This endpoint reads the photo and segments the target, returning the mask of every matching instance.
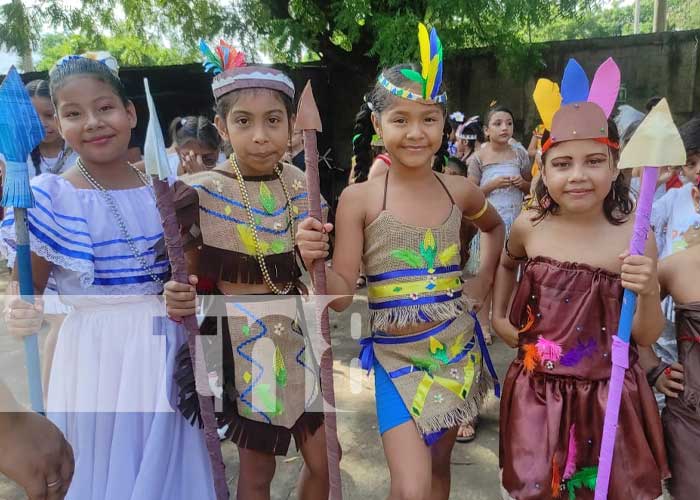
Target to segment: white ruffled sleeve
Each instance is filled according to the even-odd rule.
[[[60,267],[78,273],[81,285],[86,287],[93,283],[95,258],[93,250],[93,242],[89,231],[88,222],[75,189],[69,182],[53,174],[41,174],[30,181],[35,200],[35,207],[28,210],[27,217],[31,252]],[[5,213],[4,219],[0,225],[0,250],[7,260],[10,267],[14,265],[16,246],[14,210],[10,208]]]

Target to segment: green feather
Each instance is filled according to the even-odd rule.
[[[580,470],[571,477],[567,482],[567,488],[570,500],[575,500],[576,496],[575,489],[584,488],[584,487],[590,490],[595,490],[598,468],[596,465],[591,467],[586,467]]]
[[[426,266],[426,264],[423,259],[419,254],[412,250],[408,249],[398,249],[391,252],[391,256],[409,265],[410,267],[418,269],[422,268]]]
[[[436,360],[446,365],[449,361],[446,348],[444,346],[441,348],[436,350],[432,355]]]
[[[285,388],[287,384],[287,371],[285,365],[283,356],[278,346],[277,346],[274,353],[273,362],[274,369],[277,385],[282,388]]]
[[[259,192],[260,202],[264,210],[270,214],[273,214],[277,208],[277,203],[272,193],[268,187],[263,181],[260,184]]]
[[[209,48],[208,44],[202,40],[200,40],[200,49],[207,63],[210,63],[220,71],[223,71],[222,64],[219,57]]]
[[[425,371],[431,374],[439,370],[441,366],[440,362],[430,357],[424,357],[412,356],[410,359],[411,364],[417,368]]]
[[[410,69],[403,69],[400,71],[403,76],[410,80],[422,85],[424,85],[425,80],[423,79],[422,75],[415,71]]]

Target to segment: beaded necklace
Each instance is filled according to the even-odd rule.
[[[244,206],[248,215],[249,222],[248,223],[254,240],[256,257],[262,273],[265,282],[272,292],[278,295],[285,295],[289,293],[295,285],[294,281],[288,282],[284,289],[280,290],[272,280],[268,271],[260,245],[251,203],[245,183],[234,152],[229,158],[234,173],[238,182]],[[294,226],[294,217],[292,211],[292,201],[278,165],[275,165],[274,170],[282,187],[286,199],[290,230],[290,235],[293,247],[295,241]],[[292,265],[296,264],[294,255],[292,252]]]
[[[140,253],[127,229],[126,224],[117,203],[112,194],[95,179],[87,170],[81,158],[79,158],[76,163],[79,170],[82,175],[101,195],[105,201],[117,222],[121,233],[123,237],[126,241],[134,257],[139,263],[143,271],[150,275],[151,279],[155,282],[164,285],[163,280],[157,275],[151,271],[147,261]],[[150,187],[149,181],[146,175],[134,167],[130,162],[129,165],[136,173],[144,186]],[[152,189],[151,194],[153,195]]]

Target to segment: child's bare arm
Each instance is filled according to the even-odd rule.
[[[626,251],[623,255],[623,264],[621,270],[622,286],[633,291],[637,294],[637,302],[632,329],[632,336],[637,344],[641,346],[649,346],[657,340],[664,328],[665,320],[661,307],[661,302],[657,269],[657,254],[656,243],[654,237],[648,237],[644,256],[629,256]]]
[[[509,346],[516,347],[518,342],[518,335],[517,330],[510,322],[508,316],[509,306],[516,284],[516,274],[518,262],[514,259],[527,256],[525,243],[531,228],[527,215],[523,212],[515,221],[511,228],[510,237],[502,253],[495,280],[493,295],[493,313],[492,324],[495,331]]]
[[[329,305],[336,311],[342,311],[351,304],[356,282],[359,275],[364,242],[365,200],[365,184],[351,185],[342,192],[336,213],[335,250],[331,268],[326,269],[327,289],[327,295],[344,296],[332,302]],[[334,227],[329,224],[323,224],[316,220],[310,218],[303,221],[299,226],[296,239],[302,258],[307,269],[311,270],[316,260],[328,257],[328,231]]]

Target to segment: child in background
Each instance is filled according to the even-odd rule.
[[[478,186],[497,211],[504,222],[507,236],[514,221],[521,211],[525,194],[529,193],[531,176],[529,158],[526,150],[518,144],[510,144],[513,137],[513,113],[504,107],[496,106],[490,109],[486,116],[484,131],[487,139],[486,144],[469,157],[467,162],[469,179]],[[491,297],[488,296],[479,312],[479,321],[484,326],[487,342],[491,343]],[[473,275],[479,267],[480,253],[480,239],[478,235],[472,242],[468,272]]]
[[[213,168],[226,159],[220,151],[221,139],[213,123],[206,116],[188,116],[174,118],[170,125],[169,130],[172,143],[169,149],[168,159],[172,177],[199,172]]]
[[[543,145],[543,167],[536,187],[537,205],[516,218],[501,259],[494,289],[494,328],[507,344],[519,350],[506,375],[500,413],[500,460],[503,498],[539,500],[563,497],[592,498],[591,483],[596,474],[612,366],[611,359],[613,337],[618,328],[623,288],[635,291],[638,299],[632,330],[629,367],[626,371],[608,499],[654,500],[662,495],[661,481],[668,475],[661,425],[656,404],[638,360],[636,345],[648,346],[657,339],[663,326],[657,277],[654,239],[648,239],[647,255],[631,256],[626,252],[633,230],[633,204],[617,168],[619,140],[614,125],[596,102],[571,102],[554,113],[551,135]],[[516,287],[516,268],[523,262],[521,282]],[[562,87],[562,96],[568,96],[568,86]]]

